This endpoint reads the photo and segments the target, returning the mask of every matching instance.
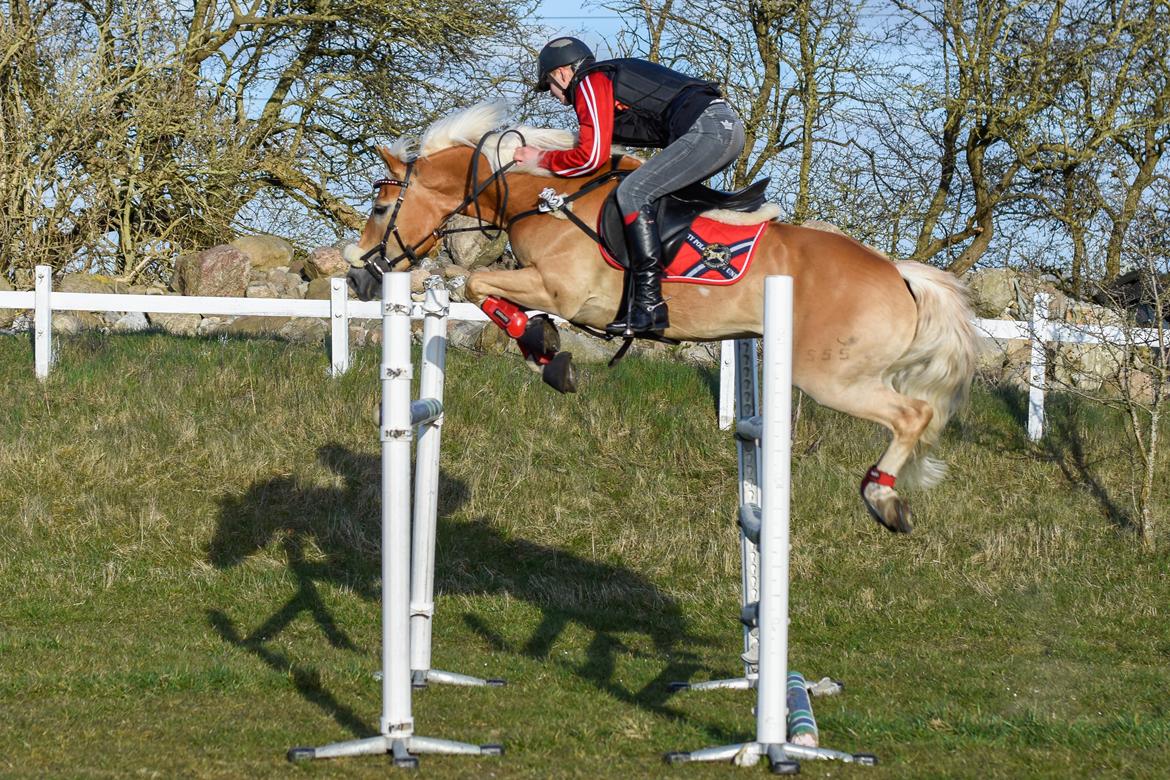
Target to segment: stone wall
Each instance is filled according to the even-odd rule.
[[[1053,278],[1025,273],[1011,269],[988,269],[970,273],[964,278],[971,293],[973,306],[978,316],[987,319],[1031,321],[1035,294],[1042,293],[1049,295],[1048,320],[1071,325],[1131,327],[1135,324],[1119,306],[1109,306],[1071,298],[1058,289]],[[1151,358],[1149,351],[1127,350],[1119,345],[1050,343],[1046,347],[1048,388],[1109,396],[1117,396],[1122,368],[1129,368],[1132,387],[1145,388],[1147,396],[1153,383],[1149,375],[1133,371]],[[980,370],[985,379],[992,382],[1002,382],[1023,388],[1027,388],[1031,356],[1031,340],[984,339],[980,356]]]

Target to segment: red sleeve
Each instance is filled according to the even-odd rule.
[[[589,75],[579,83],[575,93],[574,106],[579,122],[579,143],[574,149],[547,151],[540,156],[539,165],[557,175],[569,177],[585,175],[598,169],[610,156],[614,116],[614,104],[612,83],[606,73],[596,72]]]

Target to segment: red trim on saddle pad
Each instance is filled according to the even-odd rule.
[[[693,221],[675,256],[668,262],[662,281],[668,282],[715,285],[731,285],[748,271],[761,235],[768,224],[768,220],[752,225],[733,225],[700,216]],[[621,267],[601,245],[601,254],[608,264],[621,271]]]

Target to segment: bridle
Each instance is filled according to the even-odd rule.
[[[400,189],[385,231],[379,244],[362,255],[359,260],[362,265],[368,265],[372,269],[377,268],[379,277],[384,270],[389,270],[404,257],[409,258],[412,265],[418,262],[417,249],[430,239],[431,235],[426,236],[421,241],[409,246],[403,240],[397,227],[397,217],[410,184],[415,163],[412,161],[407,163],[404,179],[384,178],[376,180],[373,184],[373,191],[378,194],[383,186],[398,186]],[[392,235],[402,252],[391,260],[387,260],[386,251],[387,243]],[[370,260],[376,256],[380,263],[370,264]],[[375,212],[380,208],[375,205]]]
[[[463,200],[443,218],[439,226],[416,243],[408,245],[400,235],[397,218],[411,183],[417,158],[407,162],[403,179],[389,178],[378,179],[373,184],[374,193],[379,193],[384,186],[399,186],[399,193],[379,244],[362,254],[358,262],[380,280],[383,274],[391,270],[403,259],[408,259],[411,267],[422,261],[416,252],[432,238],[436,239],[458,232],[480,231],[493,240],[505,229],[493,224],[494,234],[484,222],[479,202],[480,197],[492,184],[496,185],[497,215],[505,212],[508,196],[508,185],[504,175],[515,163],[510,161],[496,170],[480,184],[476,184],[483,148],[490,134],[484,135],[477,144],[468,171],[467,187],[469,191]],[[472,204],[479,224],[473,227],[457,228],[445,227],[450,218]],[[512,132],[518,135],[523,146],[525,139],[518,130],[511,129],[500,133],[497,139],[497,160],[502,139]],[[387,258],[387,246],[392,236],[401,251],[392,258]]]

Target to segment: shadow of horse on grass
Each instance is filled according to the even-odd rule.
[[[1043,437],[1036,443],[1030,442],[1027,435],[1028,415],[1028,395],[1026,390],[1004,384],[992,386],[991,395],[1009,415],[1013,424],[1010,429],[985,429],[971,436],[973,441],[984,446],[1031,455],[1056,466],[1069,485],[1081,488],[1093,497],[1107,520],[1122,531],[1137,531],[1137,525],[1130,511],[1118,503],[1098,472],[1098,465],[1107,458],[1091,450],[1101,448],[1087,441],[1083,432],[1091,425],[1082,418],[1090,410],[1085,407],[1089,400],[1057,392],[1048,393],[1045,400]]]
[[[550,659],[554,646],[572,624],[591,634],[583,662],[571,671],[621,701],[672,716],[677,713],[665,706],[669,681],[689,679],[702,669],[691,649],[702,641],[690,636],[680,605],[651,582],[628,568],[594,561],[508,534],[484,519],[456,523],[447,518],[468,500],[466,484],[442,474],[440,481],[439,521],[435,578],[436,594],[506,594],[539,610],[539,625],[518,648],[474,613],[464,614],[463,621],[497,651],[516,652],[537,660]],[[318,449],[318,460],[341,478],[339,487],[308,486],[284,476],[258,482],[243,495],[222,497],[218,523],[207,549],[209,562],[220,570],[230,568],[257,554],[280,552],[296,586],[295,592],[257,627],[244,631],[222,610],[208,611],[209,623],[224,641],[252,652],[273,669],[290,676],[304,697],[329,713],[343,727],[356,734],[376,732],[321,687],[316,675],[271,646],[271,641],[302,614],[313,621],[331,647],[360,653],[364,650],[335,620],[320,593],[321,584],[345,588],[370,601],[380,596],[380,458],[329,444]],[[663,666],[656,678],[635,691],[622,686],[615,677],[621,654],[636,654],[620,637],[630,634],[645,635]],[[444,619],[444,605],[438,606],[438,620]]]

